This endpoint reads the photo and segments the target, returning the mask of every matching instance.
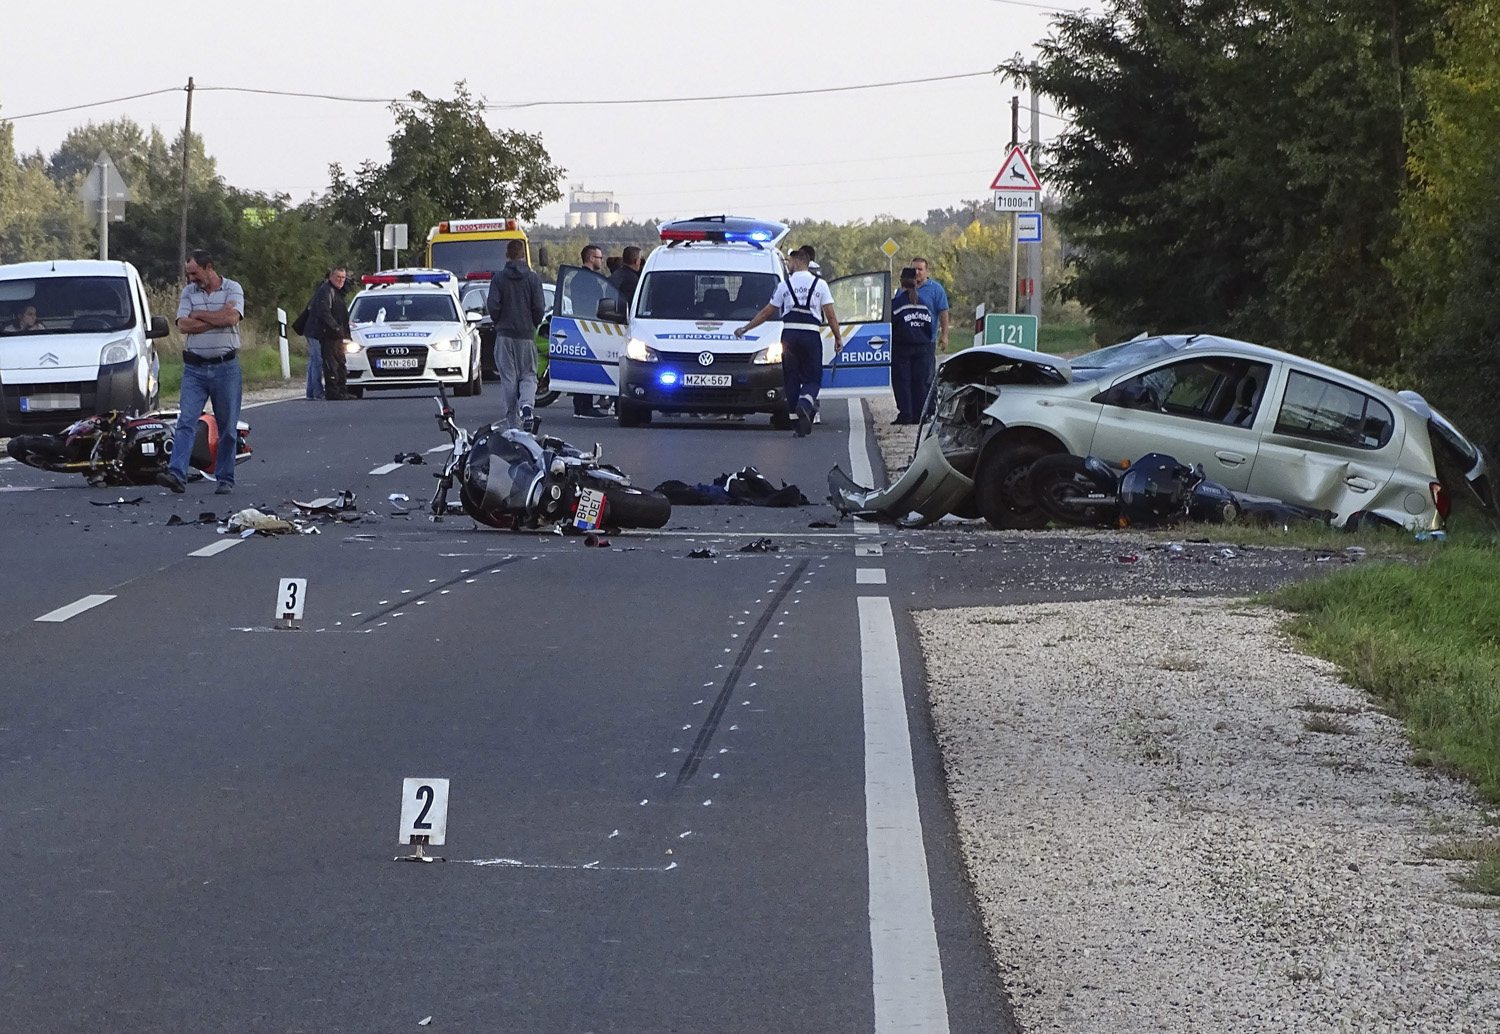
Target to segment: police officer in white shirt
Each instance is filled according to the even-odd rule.
[[[823,373],[821,328],[826,321],[833,334],[836,353],[842,350],[843,343],[828,284],[807,268],[816,256],[810,245],[790,252],[786,261],[790,272],[787,280],[777,286],[770,301],[748,323],[733,332],[738,339],[764,322],[779,316],[782,323],[783,371],[787,403],[794,420],[795,434],[800,437],[810,434],[818,406],[818,396]]]

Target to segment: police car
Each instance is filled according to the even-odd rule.
[[[660,224],[661,244],[647,257],[634,299],[627,305],[603,276],[579,267],[561,266],[548,343],[553,390],[618,396],[617,417],[623,427],[649,423],[655,414],[766,413],[775,428],[790,427],[781,363],[781,322],[769,321],[737,340],[732,332],[760,311],[788,271],[778,247],[789,232],[784,224],[742,217],[708,216]],[[878,394],[890,390],[890,274],[881,270],[828,281],[846,345],[835,364],[831,330],[823,328],[825,375],[820,393],[826,398]]]
[[[414,268],[392,270],[362,277],[363,290],[353,299],[350,309],[351,340],[346,344],[347,382],[350,393],[361,396],[366,389],[425,387],[440,381],[450,386],[456,395],[478,395],[483,388],[478,330],[479,314],[464,312],[460,304],[459,281],[446,270]]]

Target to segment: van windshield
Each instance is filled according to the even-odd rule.
[[[46,334],[120,331],[136,326],[136,316],[127,279],[123,277],[80,276],[76,277],[44,277],[0,280],[0,334]]]
[[[636,316],[640,318],[702,320],[749,320],[768,302],[779,280],[775,273],[674,270],[661,270],[647,273],[639,288]]]

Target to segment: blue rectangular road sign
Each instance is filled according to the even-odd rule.
[[[1017,243],[1042,243],[1042,218],[1041,213],[1017,213]]]

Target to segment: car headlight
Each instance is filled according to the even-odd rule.
[[[126,362],[135,358],[137,354],[137,347],[135,341],[131,338],[124,338],[105,345],[101,352],[100,365],[113,365]]]
[[[783,362],[783,347],[781,341],[776,341],[756,353],[751,361],[756,364],[779,364]]]
[[[356,354],[362,351],[362,345],[352,340],[346,340],[344,343],[344,348],[347,354]]]
[[[659,356],[640,339],[631,338],[626,346],[625,353],[628,358],[635,361],[648,362],[659,362]]]
[[[435,350],[455,352],[460,350],[462,346],[458,339],[448,339],[436,342],[432,347]]]

